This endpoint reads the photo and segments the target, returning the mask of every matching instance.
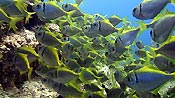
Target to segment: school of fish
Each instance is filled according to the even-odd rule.
[[[16,23],[20,21],[24,21],[24,23],[28,23],[34,13],[36,14],[39,20],[45,23],[44,25],[39,25],[32,27],[36,38],[39,43],[38,47],[33,47],[25,46],[17,48],[13,58],[13,62],[21,74],[28,74],[28,79],[30,79],[33,71],[42,78],[42,82],[49,88],[53,89],[60,94],[63,98],[146,98],[144,94],[154,96],[153,98],[159,98],[156,96],[161,96],[161,98],[175,98],[175,91],[169,89],[166,94],[163,95],[158,91],[171,80],[175,79],[175,36],[173,36],[173,32],[175,32],[175,9],[173,13],[165,9],[165,7],[168,3],[175,5],[175,0],[144,0],[132,10],[133,16],[139,20],[137,27],[132,26],[131,21],[128,21],[126,17],[120,18],[117,14],[109,17],[98,14],[91,15],[84,13],[78,6],[85,2],[82,0],[75,0],[75,3],[64,3],[64,0],[50,0],[46,1],[42,0],[0,0],[0,19],[1,23],[8,23],[11,30],[17,31]],[[135,41],[146,29],[150,29],[150,36],[153,42],[158,45],[144,45],[143,40]],[[50,22],[59,26],[60,32],[52,30],[47,26]],[[38,67],[34,70],[30,65],[33,61],[38,61]],[[32,11],[28,11],[27,6],[32,6]],[[144,23],[143,20],[153,20],[149,23]],[[123,25],[121,27],[117,27],[118,23]]]

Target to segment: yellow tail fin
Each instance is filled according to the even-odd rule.
[[[157,55],[155,51],[156,49],[150,46],[148,46],[150,50],[150,51],[152,54],[153,59],[155,56],[156,58],[156,54]]]
[[[10,19],[9,25],[9,29],[11,29],[11,28],[16,32],[17,29],[16,24],[18,22],[22,20],[24,18],[22,17],[9,17]]]
[[[32,16],[30,15],[37,13],[35,12],[30,12],[26,11],[25,10],[26,14],[25,24],[28,23],[30,18],[32,18]]]
[[[175,0],[171,0],[171,3],[175,5]]]

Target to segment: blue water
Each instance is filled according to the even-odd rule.
[[[105,16],[106,14],[108,18],[109,17],[113,15],[117,15],[122,18],[126,17],[127,16],[128,16],[128,20],[132,21],[132,25],[137,27],[137,25],[136,21],[140,21],[140,20],[135,18],[134,16],[133,18],[132,12],[133,8],[140,4],[143,0],[84,0],[84,3],[80,5],[80,10],[81,8],[82,12],[90,14],[97,14],[97,13]],[[136,40],[142,40],[145,45],[151,45],[151,41],[150,32],[149,34],[150,30],[151,29],[148,29],[142,33]],[[175,10],[172,4],[169,4],[164,8],[167,9],[170,11],[171,11],[175,12]],[[64,2],[69,3],[71,2],[74,3],[74,0],[68,0]],[[147,21],[143,21],[146,23],[150,22],[152,20],[145,20]]]

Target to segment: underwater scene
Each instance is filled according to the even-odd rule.
[[[175,0],[0,0],[0,98],[175,98]]]

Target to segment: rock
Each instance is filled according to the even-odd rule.
[[[7,92],[2,90],[1,88],[0,90],[0,98],[54,98],[58,96],[59,96],[59,94],[51,89],[47,88],[44,84],[42,84],[41,80],[38,78],[34,78],[36,79],[32,79],[31,81],[26,81],[22,86],[20,89],[20,93],[19,93],[12,95]]]

